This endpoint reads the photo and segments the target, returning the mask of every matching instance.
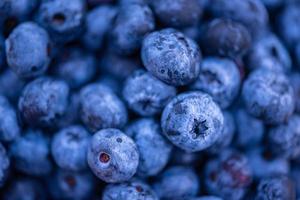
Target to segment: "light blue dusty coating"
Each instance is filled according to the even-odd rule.
[[[136,145],[133,140],[118,129],[102,129],[102,130],[94,134],[90,145],[88,151],[88,162],[89,166],[95,175],[100,179],[106,182],[111,183],[116,183],[120,182],[127,181],[136,173],[139,162],[139,153]],[[109,155],[109,159],[108,162],[101,162],[100,157],[102,153]]]
[[[51,149],[52,155],[57,165],[62,168],[67,170],[76,171],[83,170],[87,168],[87,150],[90,143],[90,135],[82,126],[78,125],[73,125],[65,128],[61,130],[54,135],[52,140]]]
[[[38,76],[44,73],[47,69],[50,62],[49,47],[50,49],[50,39],[47,32],[42,28],[33,22],[24,22],[19,25],[12,31],[7,39],[6,38],[5,45],[7,62],[9,66],[18,76],[23,78],[34,77]]]
[[[295,104],[294,93],[292,87],[289,82],[287,78],[284,74],[270,70],[262,69],[258,69],[251,73],[244,83],[242,91],[242,96],[244,100],[245,105],[248,112],[255,117],[261,118],[265,123],[270,124],[276,124],[281,123],[288,120],[294,110]]]
[[[130,124],[126,129],[125,133],[132,138],[135,142],[137,146],[139,153],[139,164],[137,172],[138,175],[143,177],[150,176],[154,176],[158,174],[166,165],[171,155],[172,146],[163,136],[161,131],[160,124],[154,120],[150,118],[142,118]]]
[[[127,111],[125,106],[123,102],[116,96],[112,90],[105,86],[100,84],[95,83],[85,86],[80,92],[80,112],[81,118],[83,122],[87,127],[90,131],[95,132],[98,130],[105,128],[122,128],[126,124],[127,120]]]
[[[19,100],[18,107],[21,114],[24,120],[29,124],[33,126],[48,127],[56,125],[60,118],[65,112],[68,104],[69,92],[69,88],[67,84],[63,81],[48,77],[42,77],[37,79],[36,79],[26,85]]]
[[[129,107],[131,109],[141,116],[152,116],[156,114],[159,114],[166,105],[176,94],[176,88],[166,84],[153,76],[150,73],[143,70],[136,70],[132,75],[128,77],[124,85],[123,92],[123,96]]]
[[[222,112],[216,103],[212,99],[209,95],[201,92],[187,92],[179,95],[174,98],[165,108],[163,112],[161,120],[161,124],[163,132],[168,139],[175,145],[180,148],[190,152],[200,151],[209,147],[217,141],[220,136],[221,138],[224,121]]]
[[[239,91],[241,80],[238,68],[234,62],[229,59],[213,57],[210,57],[203,60],[199,76],[192,86],[192,89],[200,90],[211,95],[215,102],[219,104],[222,109],[224,109],[230,106],[237,95]]]
[[[144,65],[149,72],[159,79],[170,85],[178,86],[182,85],[186,85],[196,80],[198,76],[200,71],[201,57],[201,53],[199,48],[197,44],[192,40],[184,36],[184,34],[176,30],[171,28],[167,28],[162,30],[153,32],[145,37],[142,47],[141,54],[142,60]]]
[[[0,95],[0,141],[9,142],[10,142],[14,140],[18,137],[20,136],[20,127],[18,123],[16,112],[14,108],[10,103],[5,97]]]
[[[10,165],[10,160],[7,154],[6,150],[2,144],[0,142],[0,189],[3,186],[7,176]]]
[[[133,181],[117,184],[113,184],[107,185],[103,192],[102,196],[102,200],[159,200],[159,199],[156,194],[152,189],[150,186],[143,182],[138,180],[131,180]]]
[[[157,194],[161,199],[167,200],[178,199],[182,199],[185,197],[191,197],[196,196],[196,195],[199,191],[200,187],[200,183],[198,179],[197,175],[193,169],[189,167],[178,166],[174,166],[170,168],[169,168],[159,176],[157,181],[154,183],[153,187]]]
[[[41,131],[37,130],[27,130],[22,137],[20,137],[12,143],[10,147],[10,151],[13,161],[15,168],[20,171],[26,174],[31,175],[39,176],[49,174],[52,169],[52,164],[49,158],[50,156],[50,143],[49,138],[44,135]]]

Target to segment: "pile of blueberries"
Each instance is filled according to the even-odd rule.
[[[7,200],[218,200],[300,200],[300,0],[0,0],[0,200]]]

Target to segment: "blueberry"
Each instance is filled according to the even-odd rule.
[[[154,11],[160,22],[164,24],[165,26],[180,27],[184,27],[194,25],[198,22],[202,14],[202,10],[203,8],[200,3],[196,0],[152,0],[154,1],[149,1],[152,6]]]
[[[253,70],[259,68],[265,68],[282,72],[287,72],[291,69],[291,65],[292,65],[290,56],[287,50],[278,38],[273,34],[268,33],[264,36],[260,37],[253,43],[252,47],[247,56],[247,67],[251,70]]]
[[[268,142],[269,146],[273,153],[283,156],[287,158],[298,158],[300,155],[300,116],[298,115],[293,115],[288,121],[287,123],[279,125],[270,129],[268,135]]]
[[[246,157],[242,154],[236,151],[230,150],[224,150],[219,156],[219,157],[212,160],[208,162],[205,168],[205,183],[209,194],[217,195],[225,199],[236,200],[243,199],[246,193],[247,189],[250,185],[252,181],[252,174],[250,166]]]
[[[49,158],[50,154],[50,142],[48,137],[44,135],[41,131],[37,130],[27,130],[23,135],[14,141],[10,147],[10,151],[15,168],[24,173],[30,175],[40,176],[44,175],[49,174],[52,169],[52,164]]]
[[[2,36],[0,32],[0,69],[3,69],[5,64],[5,40],[3,36]]]
[[[152,116],[161,112],[166,105],[176,94],[176,88],[172,87],[157,79],[148,72],[141,70],[136,70],[132,75],[128,77],[124,85],[123,92],[123,96],[129,107],[130,108],[137,113],[142,116]]]
[[[184,36],[183,33],[171,28],[153,32],[145,37],[142,47],[141,54],[142,60],[144,65],[148,71],[161,80],[169,84],[177,86],[183,85],[187,85],[195,80],[199,74],[200,70],[201,54],[200,50],[196,43],[192,40]]]
[[[79,109],[79,105],[80,101],[79,95],[76,91],[76,93],[72,93],[70,96],[70,100],[68,105],[67,105],[65,113],[58,122],[58,123],[57,127],[62,128],[64,128],[71,125],[75,124],[80,123]]]
[[[37,21],[44,27],[46,28],[54,41],[58,43],[62,43],[74,40],[76,38],[80,35],[84,21],[85,8],[85,4],[83,0],[72,0],[71,4],[69,0],[45,0],[41,2],[41,3],[37,17]]]
[[[50,51],[51,45],[49,37],[47,32],[42,28],[36,24],[32,22],[26,22],[17,26],[5,41],[6,49],[6,54],[7,62],[10,68],[19,76],[25,78],[38,76],[44,73],[47,69],[50,62]]]
[[[244,55],[248,50],[251,44],[251,38],[250,34],[246,28],[242,24],[233,21],[229,19],[224,19],[215,19],[209,23],[204,35],[203,38],[204,45],[203,46],[205,51],[210,54],[214,55],[227,56],[225,57],[235,58]]]
[[[53,177],[48,177],[48,188],[50,193],[52,197],[52,199],[91,199],[91,195],[93,191],[95,183],[94,182],[93,175],[88,172],[76,172],[60,170],[57,170],[54,175],[51,176]]]
[[[292,180],[286,176],[275,176],[277,177],[266,178],[261,180],[257,188],[257,194],[255,200],[270,200],[268,199],[277,200],[296,200],[295,186]]]
[[[300,111],[300,74],[296,72],[293,73],[289,75],[290,82],[293,88],[295,97],[294,100],[295,98],[295,111],[299,113]]]
[[[141,176],[153,176],[158,174],[167,164],[171,154],[172,146],[166,140],[162,135],[161,131],[160,124],[154,120],[149,118],[142,118],[130,124],[127,128],[125,132],[134,140],[137,146],[139,153],[139,164],[137,174]]]
[[[85,32],[82,39],[85,46],[86,47],[91,50],[96,50],[101,48],[102,47],[105,40],[106,35],[111,28],[114,17],[116,16],[117,10],[115,7],[107,5],[103,6],[99,6],[87,13],[85,20],[86,31]]]
[[[8,173],[10,165],[10,160],[7,154],[6,150],[2,144],[0,142],[0,189],[3,186],[6,180]]]
[[[102,129],[102,130],[94,134],[90,145],[88,151],[88,162],[89,166],[95,175],[102,180],[109,183],[114,183],[126,181],[128,180],[136,173],[139,162],[139,155],[137,147],[133,140],[118,129]]]
[[[224,58],[212,57],[208,57],[203,60],[202,65],[199,76],[192,86],[192,89],[199,90],[207,93],[212,96],[213,100],[219,104],[222,109],[224,109],[230,106],[237,95],[239,91],[241,80],[238,68],[236,64],[232,61],[228,59]]]
[[[238,109],[235,114],[235,119],[237,127],[236,136],[236,141],[237,146],[244,148],[252,147],[258,145],[260,145],[262,141],[264,135],[265,129],[264,125],[262,121],[250,115],[243,109]]]
[[[117,79],[113,76],[109,75],[105,75],[101,77],[97,80],[98,83],[107,87],[110,88],[113,92],[119,96],[122,96],[122,92],[123,82]]]
[[[201,196],[203,197],[198,197],[183,199],[186,200],[223,200],[221,198],[214,196]]]
[[[23,91],[18,104],[19,110],[25,122],[33,126],[44,127],[49,127],[57,124],[61,116],[65,113],[68,102],[69,90],[68,86],[65,82],[48,77],[43,77],[35,80],[27,84]]]
[[[0,96],[0,141],[9,142],[13,141],[14,140],[18,137],[20,136],[20,128],[17,119],[16,111],[6,98],[4,96]]]
[[[248,112],[253,116],[261,118],[265,123],[270,124],[276,124],[281,123],[288,120],[294,110],[295,103],[293,90],[286,76],[278,72],[273,71],[264,69],[258,69],[251,73],[250,75],[244,83],[242,92],[242,96]]]
[[[70,50],[66,52],[67,55],[62,57],[59,63],[57,64],[55,72],[56,75],[67,82],[71,88],[76,88],[74,89],[81,87],[90,81],[93,77],[96,71],[96,61],[93,55],[87,53],[82,51],[82,50],[73,48],[75,49]]]
[[[195,172],[192,168],[188,167],[178,166],[174,166],[170,168],[169,168],[161,174],[158,178],[158,179],[154,184],[154,189],[157,193],[160,198],[165,200],[182,199],[185,197],[191,197],[196,196],[198,192],[200,187],[200,183],[197,176]]]
[[[126,124],[127,120],[127,111],[125,106],[123,102],[114,94],[112,90],[111,90],[105,86],[100,84],[95,83],[87,86],[82,89],[80,93],[80,108],[81,118],[83,122],[88,128],[90,131],[95,132],[98,130],[105,128],[122,128]]]
[[[274,10],[279,8],[287,1],[283,0],[262,0],[262,2],[266,7],[267,8],[271,10]]]
[[[154,191],[146,184],[141,181],[135,180],[132,181],[118,184],[111,184],[107,186],[106,187],[102,195],[102,200],[158,200],[158,198]]]
[[[202,154],[200,155],[199,156],[198,152],[187,152],[178,148],[173,148],[173,150],[171,156],[171,165],[177,165],[192,166],[197,164],[197,163],[201,162],[202,158],[203,158]]]
[[[83,170],[87,168],[87,151],[90,140],[90,134],[81,126],[77,125],[73,125],[65,128],[56,133],[53,138],[51,146],[51,151],[54,159],[57,165],[62,168],[68,170],[76,171]]]
[[[200,92],[186,92],[188,93],[183,93],[175,97],[165,108],[163,112],[161,120],[161,124],[163,132],[166,136],[172,143],[180,148],[191,152],[195,151],[199,151],[207,148],[214,144],[222,134],[223,125],[223,115],[218,105],[214,102],[210,96],[204,93]]]
[[[224,0],[213,0],[208,4],[208,8],[213,16],[215,17],[228,18],[241,23],[250,30],[253,36],[257,36],[266,29],[268,22],[268,13],[263,3],[259,0],[234,0],[230,1]]]
[[[291,173],[291,177],[294,182],[295,183],[297,196],[299,196],[300,194],[300,170],[299,165],[294,165],[296,166],[293,166]]]
[[[114,50],[122,55],[128,55],[132,54],[136,52],[140,49],[144,36],[149,33],[153,31],[155,27],[154,17],[150,8],[145,4],[131,3],[133,4],[127,4],[120,7],[117,15],[116,20],[114,23],[113,29],[111,34],[112,36],[111,42]]]
[[[7,69],[1,73],[0,76],[0,94],[7,97],[10,101],[16,102],[18,99],[20,95],[25,84],[25,82],[18,77],[12,70],[8,69]],[[12,88],[14,89],[11,89]]]

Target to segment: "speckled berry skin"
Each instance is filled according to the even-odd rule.
[[[139,155],[137,147],[133,140],[118,129],[102,129],[102,130],[94,134],[90,145],[88,151],[88,162],[89,166],[94,174],[100,179],[106,182],[111,183],[116,183],[120,182],[127,181],[136,173],[139,162]]]
[[[133,181],[116,184],[111,184],[107,186],[106,187],[102,195],[102,200],[159,200],[159,199],[156,194],[151,188],[150,186],[138,180],[131,180]]]
[[[179,95],[174,98],[165,108],[162,115],[161,120],[161,124],[163,132],[168,139],[175,145],[180,148],[190,152],[199,151],[207,148],[216,142],[222,134],[223,124],[224,121],[222,112],[216,103],[212,99],[209,95],[201,92],[187,92]]]
[[[17,26],[8,37],[5,42],[6,54],[7,62],[10,68],[20,77],[25,78],[29,78],[36,77],[44,73],[47,69],[50,62],[50,50],[51,46],[50,39],[47,32],[42,28],[35,23],[31,22],[26,22]]]
[[[61,130],[54,135],[52,141],[51,145],[51,149],[52,155],[57,165],[62,168],[67,170],[76,171],[83,170],[87,168],[87,152],[88,146],[90,142],[90,135],[82,126],[78,125],[72,125]]]
[[[136,70],[132,75],[128,77],[124,85],[123,96],[129,107],[138,114],[142,116],[152,116],[157,114],[161,112],[166,105],[176,94],[176,88],[166,84],[153,76],[150,73],[143,70]]]
[[[136,52],[140,49],[144,36],[149,33],[153,31],[155,27],[155,23],[153,14],[150,8],[146,4],[136,3],[130,3],[120,7],[113,26],[111,36],[112,36],[111,41],[114,51],[122,55],[128,55],[132,54]]]
[[[13,142],[10,148],[10,153],[12,157],[13,162],[16,169],[28,175],[41,176],[49,174],[52,169],[52,164],[49,158],[50,154],[50,142],[48,137],[44,135],[41,131],[37,130],[27,130],[23,135]]]
[[[294,110],[295,105],[294,94],[292,87],[289,82],[286,76],[278,72],[273,71],[264,69],[258,69],[251,73],[247,79],[244,83],[242,91],[242,95],[247,111],[252,115],[256,117],[260,118],[267,124],[276,124],[281,123],[288,120]]]
[[[252,174],[251,169],[246,156],[238,152],[230,150],[226,150],[221,153],[218,158],[215,159],[208,162],[205,168],[205,184],[209,194],[220,196],[224,199],[239,200],[243,199],[243,198],[246,193],[247,189],[250,185],[252,181]]]
[[[194,25],[198,22],[202,14],[202,10],[203,8],[199,2],[198,0],[152,0],[154,1],[149,1],[149,4],[153,6],[152,7],[156,15],[161,23],[168,27],[168,26],[177,27],[184,27]]]
[[[300,156],[300,116],[298,115],[293,115],[289,120],[288,122],[277,126],[270,129],[268,135],[268,141],[269,145],[272,150],[274,154],[283,156],[287,158],[296,158]]]
[[[237,95],[239,91],[241,80],[238,68],[232,60],[224,58],[212,57],[208,57],[203,60],[202,65],[199,76],[192,86],[192,89],[202,91],[211,95],[214,101],[218,103],[221,108],[224,109],[230,106]]]
[[[6,150],[2,144],[0,142],[0,189],[3,186],[6,180],[8,173],[10,165],[10,160],[7,154]]]
[[[286,176],[277,176],[269,178],[263,179],[262,179],[258,185],[255,200],[271,200],[269,199],[276,200],[296,200],[296,193],[294,184],[292,180]]]
[[[42,77],[37,79],[36,79],[26,85],[21,95],[18,103],[18,107],[21,115],[24,121],[29,124],[36,127],[48,127],[55,126],[59,120],[61,116],[65,113],[68,102],[69,94],[69,88],[67,84],[63,81],[48,77]]]
[[[61,43],[67,42],[72,40],[78,37],[82,29],[84,18],[85,8],[85,4],[83,0],[72,0],[71,4],[69,0],[45,0],[41,2],[37,16],[37,20],[42,26],[46,28],[54,42]]]
[[[10,142],[19,137],[20,133],[20,129],[17,118],[16,112],[12,105],[10,103],[5,97],[0,95],[0,141],[9,142]]]
[[[137,146],[140,155],[139,160],[139,164],[137,172],[138,175],[143,177],[150,176],[155,176],[166,166],[171,155],[172,146],[162,135],[161,131],[160,124],[154,120],[150,118],[142,118],[129,125],[126,129],[125,133],[132,138],[135,142]]]
[[[81,118],[83,122],[87,127],[90,131],[95,132],[98,130],[105,128],[122,128],[127,122],[127,112],[126,108],[124,104],[113,92],[110,88],[100,84],[90,84],[83,88],[80,92],[80,108]]]
[[[251,44],[251,36],[247,29],[241,24],[233,21],[229,19],[224,19],[220,18],[214,20],[209,23],[207,28],[203,37],[203,42],[206,42],[203,46],[205,51],[210,54],[214,55],[227,56],[225,57],[235,58],[244,55],[248,50]]]
[[[182,199],[185,197],[191,197],[196,196],[200,188],[200,183],[197,176],[195,172],[192,168],[188,167],[178,166],[174,166],[170,168],[169,168],[165,171],[159,176],[157,181],[154,183],[153,187],[156,192],[161,199],[167,200],[178,199]]]
[[[201,53],[199,48],[196,43],[192,40],[186,37],[180,32],[176,30],[171,28],[167,28],[159,31],[152,32],[146,36],[143,42],[141,53],[142,60],[144,65],[148,71],[161,80],[171,85],[178,86],[182,85],[186,85],[194,81],[198,76],[200,71],[201,57]]]

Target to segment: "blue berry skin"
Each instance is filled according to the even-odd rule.
[[[41,4],[37,16],[37,20],[42,26],[46,28],[54,42],[59,43],[63,43],[68,42],[73,40],[79,36],[82,30],[84,21],[85,7],[85,2],[82,0],[72,0],[71,4],[69,0],[45,0],[41,2]]]
[[[171,155],[172,146],[162,135],[161,131],[160,124],[154,120],[150,118],[142,118],[134,122],[129,125],[126,130],[125,133],[132,138],[135,142],[137,146],[139,153],[139,164],[137,174],[142,177],[153,176],[157,175],[166,165]]]
[[[7,154],[6,150],[2,144],[0,142],[0,189],[3,186],[6,180],[8,173],[10,165],[10,160]]]
[[[109,75],[104,75],[98,79],[97,82],[100,84],[105,86],[109,88],[116,94],[119,96],[122,96],[123,83],[117,79],[113,76]]]
[[[223,129],[221,133],[222,134],[212,146],[207,149],[207,152],[210,154],[218,154],[222,152],[222,150],[227,149],[225,148],[229,147],[233,139],[236,129],[237,123],[235,123],[233,115],[229,112],[228,111],[224,111],[223,113],[224,119],[224,125]]]
[[[172,86],[168,85],[154,77],[150,73],[143,70],[136,70],[132,75],[128,77],[124,85],[123,92],[123,96],[129,107],[131,109],[141,116],[152,116],[160,113],[166,105],[176,94],[176,88]]]
[[[173,165],[180,165],[189,166],[193,166],[202,160],[202,155],[200,155],[196,152],[187,152],[178,148],[173,148],[173,150],[171,156],[171,162],[169,162]]]
[[[161,23],[168,27],[185,27],[197,24],[202,14],[202,10],[203,8],[200,3],[196,0],[156,0],[152,1],[149,1],[149,2],[153,9],[157,17]]]
[[[209,194],[220,196],[224,199],[237,200],[241,200],[245,196],[247,189],[250,185],[252,181],[252,174],[251,169],[246,156],[236,151],[232,150],[226,150],[221,153],[218,158],[215,159],[208,162],[205,168],[205,183]]]
[[[214,17],[227,18],[241,23],[248,28],[252,35],[252,36],[256,36],[260,34],[266,29],[268,21],[268,13],[265,7],[260,0],[243,0],[245,1],[235,0],[230,1],[224,0],[213,0],[209,2],[208,8],[213,16]]]
[[[95,132],[98,130],[105,128],[122,128],[127,122],[127,112],[126,108],[124,104],[113,92],[110,88],[100,84],[95,83],[87,86],[83,88],[80,92],[80,112],[81,118],[83,122],[91,132]]]
[[[29,16],[31,13],[36,7],[38,3],[38,1],[36,0],[12,0],[14,1],[8,0],[2,0],[0,3],[0,11],[1,9],[0,18],[1,16],[0,22],[2,22],[2,20],[6,20],[9,18],[14,18],[20,20],[25,20],[29,18]]]
[[[238,94],[241,82],[240,74],[237,65],[231,60],[224,58],[212,57],[208,57],[203,60],[199,76],[192,86],[192,89],[202,91],[211,95],[214,101],[217,102],[222,109],[226,109],[230,106],[237,95]]]
[[[275,176],[277,177],[266,178],[261,180],[257,187],[257,191],[255,199],[256,200],[296,200],[296,194],[295,187],[293,182],[289,177],[285,176]]]
[[[70,100],[68,105],[67,105],[65,114],[62,116],[61,120],[58,121],[58,123],[57,127],[60,128],[64,128],[71,125],[75,124],[80,123],[79,110],[79,106],[80,100],[79,95],[76,91],[76,93],[72,93],[70,96]]]
[[[153,32],[145,37],[142,47],[141,54],[142,60],[144,65],[149,72],[159,79],[170,85],[179,86],[186,85],[196,80],[198,76],[200,71],[201,57],[201,53],[199,48],[197,44],[192,40],[184,36],[184,34],[176,30],[171,28],[167,28],[162,30]]]
[[[290,170],[290,164],[287,159],[280,157],[272,157],[269,152],[265,151],[261,148],[254,148],[249,151],[246,154],[248,158],[249,164],[251,167],[253,174],[254,178],[258,180],[262,178],[271,177],[281,174],[289,174]]]
[[[242,148],[246,149],[253,146],[260,145],[262,141],[264,135],[265,129],[264,125],[262,121],[250,115],[243,109],[238,109],[235,113],[235,119],[237,128],[236,135],[236,139],[235,141],[236,145]]]
[[[154,17],[150,8],[146,4],[142,4],[132,3],[133,4],[128,4],[120,7],[113,26],[111,42],[115,51],[122,55],[129,55],[133,54],[139,50],[141,46],[144,36],[149,33],[153,31],[155,27]]]
[[[286,72],[290,71],[292,65],[290,56],[286,48],[285,47],[276,35],[270,33],[256,39],[253,44],[247,56],[247,67],[251,70],[253,70],[259,68],[264,68],[281,72]]]
[[[25,82],[16,75],[12,70],[8,69],[7,69],[1,73],[0,76],[0,94],[8,98],[10,101],[15,102],[17,101],[22,91],[25,84]]]
[[[3,69],[5,64],[5,40],[3,36],[2,35],[1,33],[0,35],[0,69]]]
[[[300,73],[294,72],[293,73],[289,75],[290,82],[293,88],[295,97],[294,100],[295,98],[295,110],[298,114],[300,111]]]
[[[295,106],[294,93],[289,81],[285,75],[271,70],[262,69],[258,69],[251,73],[247,79],[244,83],[242,91],[242,96],[247,110],[250,114],[263,120],[266,124],[270,124],[275,125],[287,121],[292,114]]]
[[[14,140],[18,137],[20,136],[20,129],[17,118],[16,112],[12,105],[9,102],[4,96],[0,96],[0,141],[9,142],[10,142]]]
[[[174,98],[165,108],[162,115],[161,120],[161,124],[163,132],[168,139],[176,146],[184,150],[191,152],[200,151],[209,147],[215,143],[222,134],[222,130],[224,125],[224,121],[222,112],[216,103],[212,99],[209,95],[201,92],[187,92],[179,95]]]
[[[18,103],[19,111],[25,122],[32,126],[41,127],[51,127],[57,124],[61,117],[65,112],[68,104],[69,92],[69,88],[67,84],[63,81],[54,79],[49,77],[41,77],[27,84],[24,89]]]
[[[20,77],[25,78],[29,78],[36,77],[44,73],[47,69],[50,62],[50,54],[51,44],[50,39],[47,32],[42,28],[36,24],[32,22],[26,22],[17,26],[8,37],[5,42],[6,54],[7,62],[10,68]]]
[[[133,140],[118,129],[103,129],[98,132],[94,134],[89,147],[88,152],[88,162],[89,166],[95,175],[100,179],[106,182],[111,183],[116,183],[120,182],[127,181],[136,173],[139,162],[139,153],[136,145]]]
[[[268,137],[268,143],[270,148],[274,154],[286,157],[291,159],[294,158],[298,158],[300,155],[300,116],[298,115],[293,115],[286,123],[273,127],[269,130]]]
[[[3,200],[46,200],[47,198],[46,196],[47,194],[40,181],[30,178],[32,179],[26,178],[20,178],[22,179],[13,180],[15,181],[11,184],[10,184],[8,188],[3,195]]]
[[[73,49],[66,52],[67,55],[62,57],[60,61],[57,65],[55,70],[55,74],[60,78],[65,80],[69,85],[72,89],[80,88],[91,80],[96,72],[96,61],[93,55],[87,53],[79,49]]]
[[[299,165],[295,165],[295,167],[294,165],[291,171],[291,178],[293,179],[294,183],[295,183],[297,196],[299,197],[300,193],[300,169]]]
[[[198,192],[200,187],[200,183],[198,179],[197,175],[193,169],[189,167],[179,166],[174,166],[170,168],[169,168],[165,171],[159,176],[157,181],[155,182],[153,187],[157,194],[160,198],[165,200],[182,199],[186,197],[192,197],[196,196]]]
[[[20,137],[13,142],[10,147],[10,153],[14,162],[14,167],[21,172],[25,173],[25,174],[37,176],[41,176],[49,174],[52,169],[52,164],[49,158],[50,154],[50,143],[49,138],[44,135],[41,131],[35,130],[27,130],[24,135]]]
[[[222,198],[214,196],[201,196],[203,197],[198,197],[183,199],[186,200],[222,200]]]
[[[262,2],[266,7],[267,8],[270,10],[274,10],[279,8],[287,1],[283,0],[261,0]]]
[[[102,195],[102,200],[159,200],[159,199],[156,194],[150,187],[150,186],[138,180],[133,180],[133,181],[117,184],[111,184],[107,186],[106,187]]]
[[[79,199],[77,200],[91,199],[91,196],[94,189],[95,183],[92,174],[88,172],[75,172],[62,170],[58,170],[50,177],[48,177],[48,188],[52,199]]]
[[[67,170],[76,171],[87,169],[87,151],[90,141],[90,135],[82,126],[78,125],[72,125],[61,130],[53,136],[51,145],[51,149],[52,155],[57,165],[62,168]]]
[[[248,30],[241,24],[233,21],[229,19],[224,19],[216,19],[210,22],[207,28],[203,37],[203,42],[206,42],[203,46],[205,51],[210,54],[215,55],[224,56],[232,58],[243,56],[248,50],[251,44],[251,36]]]
[[[87,13],[85,20],[85,27],[86,29],[82,39],[83,43],[87,48],[91,50],[95,50],[100,49],[103,45],[106,36],[109,31],[112,27],[113,20],[116,16],[117,10],[115,7],[109,5],[105,5],[103,6],[99,6]]]

